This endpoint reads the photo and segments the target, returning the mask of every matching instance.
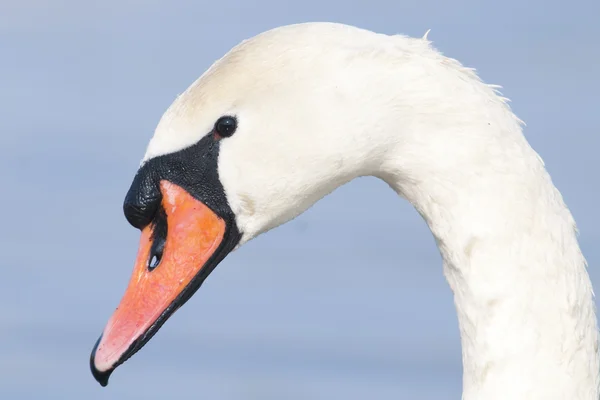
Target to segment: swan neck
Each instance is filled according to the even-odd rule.
[[[411,202],[424,218],[436,239],[443,261],[443,270],[453,294],[460,329],[463,365],[463,400],[470,400],[542,400],[555,399],[590,400],[599,398],[599,373],[597,325],[591,284],[577,240],[574,222],[558,191],[553,185],[540,160],[531,150],[528,161],[510,171],[495,172],[493,168],[480,168],[477,174],[466,175],[463,171],[447,169],[424,179],[414,176],[410,179],[393,168],[383,177],[396,191]]]

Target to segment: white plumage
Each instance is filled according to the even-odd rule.
[[[520,122],[494,87],[481,82],[474,71],[438,53],[425,37],[419,39],[383,35],[340,24],[313,23],[288,26],[271,30],[242,43],[217,62],[173,103],[160,122],[143,160],[182,149],[198,141],[221,115],[235,114],[240,124],[235,135],[222,141],[218,165],[219,175],[243,236],[240,244],[299,215],[323,196],[356,177],[370,175],[381,178],[419,210],[435,237],[444,261],[444,273],[453,292],[460,326],[464,371],[463,400],[596,400],[599,396],[598,336],[592,288],[578,244],[574,220],[546,171],[542,161],[523,136]]]

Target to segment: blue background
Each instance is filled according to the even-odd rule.
[[[126,223],[121,210],[122,201],[158,120],[170,103],[215,60],[243,39],[279,25],[309,21],[338,21],[389,34],[401,33],[419,37],[431,28],[429,37],[442,52],[477,70],[487,83],[501,84],[517,115],[527,123],[525,135],[542,157],[576,218],[595,287],[600,287],[598,149],[600,145],[600,113],[598,109],[600,49],[599,1],[412,1],[313,1],[285,2],[110,0],[100,2],[9,0],[0,3],[0,269],[0,399],[137,399],[194,398],[217,399],[459,399],[461,391],[461,356],[458,330],[451,294],[442,274],[440,257],[431,234],[417,213],[376,178],[362,178],[339,189],[297,219],[249,243],[222,262],[193,299],[174,316],[144,350],[115,372],[108,387],[102,390],[89,373],[87,356],[128,283],[140,234]]]

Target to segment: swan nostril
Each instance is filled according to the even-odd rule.
[[[151,248],[150,253],[148,260],[148,268],[150,272],[160,265],[162,259],[164,248],[165,242],[164,238],[159,236],[154,238]]]
[[[162,259],[167,237],[168,226],[167,222],[167,218],[163,208],[159,207],[152,224],[152,233],[151,238],[152,242],[148,258],[147,266],[149,271],[152,271],[160,265]]]
[[[155,255],[151,255],[148,265],[149,270],[152,270],[157,267],[160,263],[161,259],[161,255],[159,254],[153,254]]]

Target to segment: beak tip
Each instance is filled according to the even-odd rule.
[[[91,372],[93,376],[96,380],[102,387],[106,387],[108,385],[108,381],[110,376],[114,370],[114,368],[111,368],[105,371],[97,370],[95,363],[95,359],[96,351],[101,340],[103,336],[100,336],[95,345],[91,353],[90,360],[90,366]]]
[[[103,387],[105,387],[108,385],[108,381],[110,376],[112,372],[112,370],[111,370],[104,372],[98,370],[92,367],[92,373],[97,382]]]

